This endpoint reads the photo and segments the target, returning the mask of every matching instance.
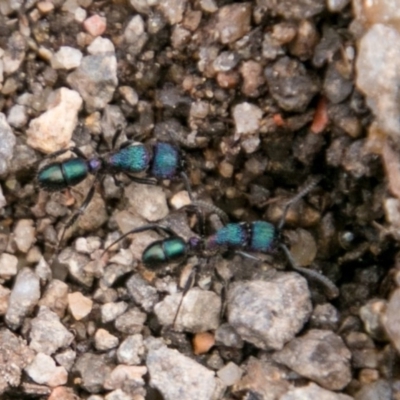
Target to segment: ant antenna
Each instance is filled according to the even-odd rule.
[[[336,298],[339,294],[339,290],[333,282],[328,278],[316,271],[311,269],[298,266],[288,248],[284,243],[280,243],[279,246],[283,251],[292,268],[292,269],[313,280],[318,282],[325,287],[327,297],[330,299]],[[310,181],[303,189],[285,204],[281,219],[280,220],[277,227],[278,232],[282,230],[285,223],[286,216],[290,207],[297,202],[311,191],[321,180],[323,176],[317,176]]]
[[[283,227],[285,223],[286,216],[288,212],[290,207],[297,202],[302,198],[308,194],[322,179],[322,176],[318,176],[314,178],[313,178],[306,186],[285,204],[282,215],[277,227],[278,231],[280,231]]]

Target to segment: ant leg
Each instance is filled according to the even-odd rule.
[[[189,180],[187,176],[184,172],[181,172],[181,175],[185,188],[188,193],[193,206],[205,209],[210,212],[218,215],[223,223],[226,224],[230,221],[226,213],[218,207],[212,204],[202,200],[197,200],[195,199],[192,191],[191,188]]]
[[[186,282],[182,292],[182,296],[179,303],[175,316],[173,320],[172,325],[175,330],[177,319],[183,303],[184,298],[188,292],[193,286],[195,281],[195,277],[198,270],[198,265],[197,265],[195,266],[194,266]]]
[[[77,156],[86,160],[87,160],[87,158],[83,152],[77,147],[74,146],[66,149],[62,149],[54,152],[43,158],[46,159],[51,159],[66,153],[68,152],[72,152]]]
[[[153,185],[157,185],[157,180],[152,178],[147,178],[135,177],[128,174],[125,174],[128,178],[134,182],[142,184]]]
[[[195,200],[192,204],[197,207],[206,209],[207,210],[212,213],[216,214],[220,218],[224,225],[226,225],[229,221],[229,219],[226,213],[218,207],[212,204],[202,200]]]
[[[286,216],[290,207],[297,202],[306,195],[320,182],[322,178],[321,176],[317,176],[308,184],[297,194],[285,204],[282,215],[277,227],[278,231],[282,229],[285,223]]]
[[[95,190],[95,185],[97,180],[95,180],[92,185],[85,199],[81,205],[78,210],[76,210],[72,216],[67,222],[64,226],[63,231],[56,247],[55,255],[56,254],[57,254],[60,246],[64,238],[66,232],[69,227],[70,227],[76,222],[80,215],[82,215],[90,203],[93,198]]]
[[[297,265],[294,259],[289,250],[285,244],[282,243],[278,246],[282,249],[292,268],[294,270],[300,273],[306,277],[318,282],[326,288],[325,293],[329,299],[333,299],[339,295],[339,290],[333,282],[325,276],[318,272],[314,270],[308,268],[304,268]]]
[[[262,260],[261,259],[246,252],[240,251],[235,251],[234,253],[242,256],[243,257],[256,261],[262,262]]]
[[[102,258],[106,252],[113,246],[117,243],[125,238],[129,235],[131,234],[143,232],[149,230],[162,231],[170,236],[178,236],[172,229],[156,224],[148,224],[131,230],[122,235],[108,246],[105,248],[101,256]]]
[[[114,148],[115,150],[116,144],[123,131],[123,127],[120,125],[118,125],[114,134],[111,145],[113,150]],[[118,147],[121,148],[121,146]]]

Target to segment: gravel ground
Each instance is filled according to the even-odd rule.
[[[398,39],[391,27],[377,24],[358,1],[334,0],[296,0],[240,2],[209,0],[133,0],[127,1],[57,0],[32,1],[0,0],[0,399],[176,400],[197,399],[297,400],[400,399],[399,359],[400,343],[400,266],[396,241],[400,236],[400,174],[398,144],[397,52],[383,51]],[[162,237],[159,232],[145,231],[120,242],[102,257],[103,249],[128,230],[160,221],[187,240],[200,233],[195,212],[179,209],[190,202],[181,177],[147,185],[109,174],[98,180],[91,176],[65,191],[48,192],[39,186],[36,173],[41,166],[77,155],[69,153],[52,159],[51,153],[74,146],[90,159],[111,151],[116,137],[117,146],[129,139],[151,146],[161,142],[179,143],[195,199],[221,208],[232,222],[264,220],[277,224],[287,201],[313,179],[321,179],[316,187],[289,210],[282,239],[288,244],[296,264],[322,273],[340,288],[337,294],[292,270],[278,248],[259,260],[229,254],[195,257],[150,272],[140,260],[146,246]],[[80,206],[93,187],[93,200],[59,242],[66,223]],[[209,235],[222,225],[209,206],[205,225]],[[185,285],[195,268],[196,278],[176,315]],[[364,26],[375,23],[368,32]]]

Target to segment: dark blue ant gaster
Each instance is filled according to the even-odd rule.
[[[158,224],[150,224],[132,230],[124,234],[105,249],[103,254],[111,247],[130,234],[151,230],[161,231],[169,236],[164,239],[156,241],[147,246],[142,255],[142,262],[147,269],[155,270],[169,263],[183,261],[192,256],[209,257],[218,253],[232,251],[243,256],[258,260],[258,258],[248,253],[269,253],[277,248],[282,249],[292,269],[323,285],[328,298],[338,297],[338,289],[329,279],[316,271],[298,266],[286,245],[283,241],[282,230],[289,207],[303,197],[318,183],[320,179],[315,179],[289,201],[285,205],[282,216],[277,226],[265,221],[260,220],[249,222],[228,223],[209,236],[205,237],[193,237],[186,241],[171,229]],[[184,294],[190,289],[185,287]]]
[[[95,176],[93,183],[86,197],[79,208],[66,223],[58,245],[62,242],[66,230],[71,226],[85,210],[94,196],[96,181],[108,174],[123,173],[133,181],[145,184],[155,184],[162,179],[172,179],[180,176],[187,181],[183,168],[184,163],[181,152],[178,147],[169,143],[159,142],[149,145],[131,141],[127,141],[117,149],[104,155],[91,158],[87,158],[78,147],[73,147],[52,153],[48,158],[54,158],[71,151],[75,156],[62,161],[58,161],[47,164],[40,168],[37,174],[37,180],[40,187],[47,191],[52,192],[60,191],[76,185],[83,181],[91,174]],[[118,129],[112,143],[113,148],[122,130]],[[132,174],[146,173],[148,177],[139,177]]]

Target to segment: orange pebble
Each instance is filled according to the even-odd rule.
[[[193,339],[193,343],[194,355],[198,355],[206,353],[210,350],[210,348],[214,346],[215,342],[214,334],[212,334],[208,332],[202,332],[196,334]]]
[[[329,118],[327,108],[327,101],[325,97],[321,97],[318,102],[316,110],[314,116],[312,124],[310,128],[311,132],[318,134],[323,132],[328,124],[329,120]]]

